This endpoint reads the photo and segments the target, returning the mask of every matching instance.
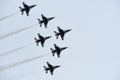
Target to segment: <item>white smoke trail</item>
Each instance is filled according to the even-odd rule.
[[[31,28],[36,26],[36,24],[22,29],[20,29],[18,30],[7,34],[0,37],[0,41],[1,40],[11,36],[21,32]]]
[[[24,46],[23,46],[19,48],[12,50],[11,51],[0,54],[0,57],[6,56],[7,55],[12,54],[16,52],[29,46],[33,44],[29,44]]]
[[[18,13],[14,13],[12,14],[11,14],[7,16],[0,18],[0,21],[3,21],[4,20],[17,14]]]
[[[35,57],[22,61],[8,65],[9,66],[2,67],[0,68],[0,72],[5,70],[19,65],[22,64],[35,60],[43,57],[48,55],[49,54],[51,53],[48,53],[40,56]]]

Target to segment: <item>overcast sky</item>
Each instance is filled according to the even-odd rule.
[[[120,31],[120,5],[119,7],[120,1],[118,0],[4,0],[0,0],[0,18],[16,13],[17,14],[13,16],[0,21],[0,37],[20,29],[28,27],[32,25],[37,24],[36,26],[30,29],[24,31],[20,33],[5,38],[0,40],[0,54],[28,45],[30,45],[18,51],[8,55],[0,57],[0,67],[6,66],[14,63],[45,54],[51,52],[50,49],[54,47],[53,44],[55,43],[61,47],[67,46],[69,48],[61,53],[61,58],[58,59],[56,55],[54,58],[51,54],[36,60],[23,64],[10,68],[0,72],[0,80],[120,80],[120,37],[119,39]],[[57,41],[54,35],[54,30],[57,30],[57,25],[64,29],[71,29],[73,30],[65,35],[65,40],[63,41],[59,38]],[[46,36],[52,36],[52,38],[46,41],[43,49],[41,45],[37,47],[34,41],[34,37],[37,37],[37,33],[41,33],[41,35]],[[55,70],[53,76],[46,74],[42,65],[46,65],[47,61],[54,65],[61,65],[61,67]],[[19,10],[19,6],[23,6],[22,3],[23,1],[27,4],[31,5],[36,4],[37,6],[30,10],[30,16],[26,16],[26,14],[22,15]],[[37,18],[41,18],[41,14],[43,14],[47,17],[55,17],[55,19],[50,21],[46,30],[43,25],[41,28],[38,23]]]

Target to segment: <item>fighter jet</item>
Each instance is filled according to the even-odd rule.
[[[49,18],[45,17],[42,13],[41,15],[42,19],[41,21],[38,17],[38,20],[41,28],[42,24],[44,24],[45,28],[47,28],[47,25],[49,21],[55,18],[56,17],[51,17]]]
[[[69,47],[60,47],[62,48],[59,47],[55,44],[54,43],[55,50],[51,48],[50,47],[52,55],[54,56],[55,54],[56,53],[59,59],[60,55],[61,51],[62,51],[68,48]]]
[[[39,44],[40,42],[41,44],[41,46],[44,47],[44,44],[47,39],[51,38],[51,36],[44,37],[38,33],[38,35],[39,39],[35,38],[34,37],[37,47]]]
[[[70,32],[68,31],[72,31],[70,30],[72,29],[64,30],[59,27],[57,27],[57,28],[59,32],[54,31],[56,38],[57,40],[60,35],[61,37],[61,39],[64,40],[64,37],[65,33]]]
[[[22,2],[24,8],[20,7],[19,6],[22,16],[25,11],[28,17],[29,15],[29,13],[30,9],[31,9],[37,5],[33,5],[29,6],[24,2]]]
[[[53,75],[54,69],[58,68],[59,67],[61,66],[59,65],[55,66],[51,65],[48,61],[47,63],[48,67],[44,66],[43,65],[45,72],[46,70],[46,75],[48,73],[48,69],[50,71],[51,75]]]

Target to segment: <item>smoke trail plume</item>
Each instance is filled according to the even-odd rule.
[[[11,51],[0,54],[0,57],[7,56],[5,55],[13,54],[13,53],[25,48],[31,45],[32,44],[28,44],[28,45],[23,46],[19,48],[12,50]]]
[[[22,61],[12,64],[8,65],[9,66],[2,67],[0,68],[0,72],[13,67],[26,63],[30,62],[37,59],[47,56],[47,55],[51,53],[48,53],[40,56],[35,57]]]
[[[1,40],[11,36],[21,32],[31,28],[36,26],[36,24],[22,29],[20,29],[18,30],[7,34],[0,37],[0,41]]]
[[[0,21],[4,20],[17,14],[18,13],[13,13],[13,14],[0,18]]]

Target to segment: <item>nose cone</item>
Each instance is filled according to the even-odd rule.
[[[55,67],[57,67],[58,68],[62,66],[59,65]]]
[[[37,4],[33,5],[34,7],[38,5],[35,5]]]
[[[53,20],[55,17],[52,17]]]
[[[53,37],[51,36],[47,37],[49,38]]]
[[[44,38],[46,39],[44,40],[51,38],[53,36],[48,36]]]
[[[64,49],[67,49],[69,47],[64,47]]]
[[[69,29],[70,32],[72,29]]]

